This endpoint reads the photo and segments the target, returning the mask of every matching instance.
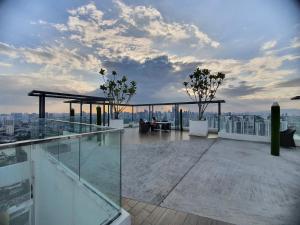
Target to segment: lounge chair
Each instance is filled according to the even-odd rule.
[[[293,136],[296,131],[297,130],[288,128],[287,130],[280,132],[280,145],[283,147],[296,147],[295,142],[293,138]]]

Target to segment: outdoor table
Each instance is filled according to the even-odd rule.
[[[160,125],[160,129],[163,130],[171,130],[171,122],[166,122],[168,121],[164,122],[156,122],[156,124]],[[163,125],[169,125],[168,128],[169,129],[162,129],[163,127]]]

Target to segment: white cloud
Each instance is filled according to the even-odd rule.
[[[275,47],[277,43],[277,41],[276,40],[272,40],[267,42],[266,42],[262,45],[261,50],[263,50],[263,51],[271,49]]]
[[[181,41],[189,39],[195,39],[199,45],[203,45],[204,44],[216,48],[221,44],[211,39],[208,35],[203,32],[196,26],[192,24],[188,24],[173,22],[166,22],[160,12],[156,9],[150,6],[129,6],[125,4],[120,1],[116,0],[115,2],[118,7],[120,11],[120,18],[132,26],[141,31],[148,33],[152,37],[157,38],[159,37],[171,41]]]
[[[300,48],[300,38],[298,37],[296,37],[292,39],[291,44],[291,48]]]
[[[300,56],[287,54],[282,56],[272,55],[267,55],[255,57],[251,59],[247,60],[223,59],[216,59],[206,60],[202,61],[202,67],[210,69],[213,71],[224,71],[227,75],[227,81],[225,86],[232,85],[237,85],[241,81],[246,81],[250,85],[257,87],[263,87],[268,91],[263,91],[258,95],[255,94],[247,96],[243,96],[243,98],[256,98],[258,99],[275,96],[279,96],[282,98],[286,96],[286,91],[279,91],[273,87],[279,82],[286,80],[291,76],[297,73],[297,69],[286,69],[282,68],[284,63],[290,61],[295,61],[300,59]]]
[[[57,43],[57,46],[46,46],[42,47],[32,48],[21,47],[17,48],[12,45],[8,45],[0,42],[0,55],[2,54],[14,59],[18,58],[18,59],[27,63],[32,64],[43,65],[41,66],[56,68],[56,71],[61,69],[61,72],[70,72],[74,70],[94,71],[98,69],[101,64],[100,60],[96,58],[93,54],[82,54],[79,49],[74,48],[70,49],[66,47],[61,43]],[[1,52],[1,46],[5,46]]]
[[[11,67],[13,65],[9,63],[0,62],[0,67]]]
[[[135,60],[142,61],[149,57],[153,58],[162,55],[168,54],[169,50],[175,45],[186,45],[188,42],[199,49],[205,46],[216,48],[221,44],[213,40],[196,26],[192,24],[188,24],[173,22],[166,22],[160,12],[156,9],[150,6],[129,6],[120,1],[114,1],[115,6],[118,10],[118,15],[113,19],[104,19],[104,12],[97,8],[94,2],[68,11],[69,15],[67,22],[64,24],[49,24],[60,32],[65,32],[69,39],[76,41],[87,47],[97,49],[96,54],[114,60],[121,58],[128,57]],[[162,49],[162,43],[164,43],[164,47]],[[191,49],[196,49],[193,46]]]

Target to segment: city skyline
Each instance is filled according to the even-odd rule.
[[[69,1],[57,2],[47,1],[41,2],[34,0],[27,1],[21,0],[18,5],[11,1],[1,1],[0,6],[0,113],[19,112],[37,112],[37,99],[28,97],[27,93],[33,89],[50,90],[97,95],[102,94],[98,89],[100,82],[98,72],[101,67],[111,70],[115,70],[138,82],[137,94],[131,101],[137,103],[149,103],[169,101],[182,101],[189,100],[184,91],[182,81],[198,66],[217,71],[224,71],[227,75],[224,85],[216,97],[226,100],[224,111],[251,112],[268,110],[274,101],[278,101],[284,109],[299,109],[300,105],[289,99],[299,94],[300,54],[300,14],[299,6],[296,1],[251,1],[243,2],[229,1],[225,4],[221,1],[190,1],[186,3],[177,0],[173,2],[121,0],[95,2],[91,1]],[[47,101],[47,108],[51,113],[63,108],[59,101]]]

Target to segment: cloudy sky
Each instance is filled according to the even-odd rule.
[[[300,108],[300,103],[293,101],[289,101],[290,97],[300,94],[300,5],[294,0],[253,0],[249,1],[227,0],[191,0],[187,1],[177,0],[112,0],[93,1],[67,0],[62,1],[44,0],[0,0],[0,112],[26,111],[30,112],[37,111],[36,99],[26,96],[31,89],[38,89],[79,93],[101,94],[98,89],[100,82],[98,72],[100,67],[117,71],[138,82],[138,94],[134,97],[133,102],[140,103],[189,100],[184,91],[182,84],[186,77],[198,66],[216,71],[221,71],[227,74],[226,81],[216,97],[227,100],[225,110],[239,112],[268,110],[273,101],[278,101],[283,108]],[[61,105],[54,103],[48,105],[49,110],[59,111]]]

